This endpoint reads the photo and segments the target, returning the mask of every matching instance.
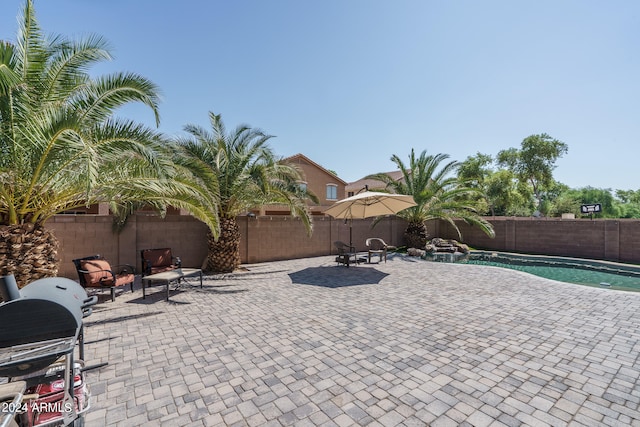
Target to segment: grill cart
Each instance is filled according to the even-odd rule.
[[[0,377],[6,377],[6,384],[0,384],[0,427],[13,426],[20,427],[66,425],[80,426],[84,424],[84,416],[90,405],[90,390],[84,379],[84,371],[103,365],[88,368],[84,366],[84,351],[83,318],[91,314],[91,308],[97,301],[97,296],[89,297],[80,285],[69,279],[55,277],[37,280],[18,290],[14,276],[0,277],[0,295],[3,301],[0,305]],[[74,360],[76,346],[79,350],[79,360]]]

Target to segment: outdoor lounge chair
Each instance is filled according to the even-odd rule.
[[[158,249],[147,249],[141,250],[142,277],[173,270],[181,267],[181,261],[179,257],[174,257],[170,248],[162,248]]]
[[[366,241],[366,245],[368,248],[368,263],[372,263],[371,262],[372,255],[378,255],[380,263],[384,257],[385,264],[387,260],[387,250],[388,246],[382,239],[378,238],[368,238]]]
[[[341,241],[335,241],[334,244],[337,249],[338,254],[335,260],[337,263],[346,265],[348,268],[351,263],[357,265],[358,260],[356,250],[355,252],[355,247],[349,245]]]
[[[80,285],[85,288],[110,289],[112,301],[115,301],[115,289],[129,284],[132,292],[135,279],[135,267],[128,265],[123,265],[112,267],[109,262],[99,255],[93,255],[84,258],[74,259],[73,262],[78,273]]]

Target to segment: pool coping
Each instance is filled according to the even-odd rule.
[[[589,270],[607,272],[615,274],[623,274],[640,277],[640,266],[610,261],[556,256],[528,254],[515,253],[499,251],[475,250],[471,250],[468,255],[477,256],[500,257],[521,262],[525,265],[547,265],[560,267],[579,268]]]

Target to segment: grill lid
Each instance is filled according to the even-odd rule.
[[[58,357],[73,350],[82,326],[82,318],[92,313],[90,307],[98,301],[96,297],[87,298],[85,290],[75,282],[69,279],[56,277],[37,280],[21,289],[18,294],[19,298],[0,303],[0,376],[10,377],[27,374],[45,367],[54,362]],[[11,289],[2,296],[11,295],[14,299],[16,294]]]

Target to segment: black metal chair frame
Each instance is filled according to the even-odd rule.
[[[117,276],[123,273],[131,273],[135,276],[136,272],[134,266],[127,264],[111,266],[111,270],[101,270],[111,274],[113,284],[97,286],[87,286],[85,275],[91,273],[90,271],[82,269],[82,261],[101,260],[107,260],[99,254],[89,256],[72,260],[78,273],[80,285],[84,288],[110,289],[111,297],[112,301],[115,301],[115,292],[117,287],[115,284],[117,280]],[[131,292],[133,292],[134,280],[130,282],[130,286]],[[121,267],[120,271],[117,273],[113,270],[120,268]]]
[[[163,250],[168,250],[172,255],[171,248],[155,248],[153,249],[144,249],[140,251],[141,259],[141,265],[142,271],[141,276],[143,277],[151,274],[151,270],[153,265],[153,261],[145,257],[145,253],[152,251]],[[182,262],[180,257],[175,256],[171,255],[172,262],[175,268],[181,268]]]
[[[351,246],[341,241],[335,241],[334,244],[338,251],[336,262],[344,265],[348,268],[352,264],[357,265],[359,261],[358,258],[357,253],[354,246]]]

